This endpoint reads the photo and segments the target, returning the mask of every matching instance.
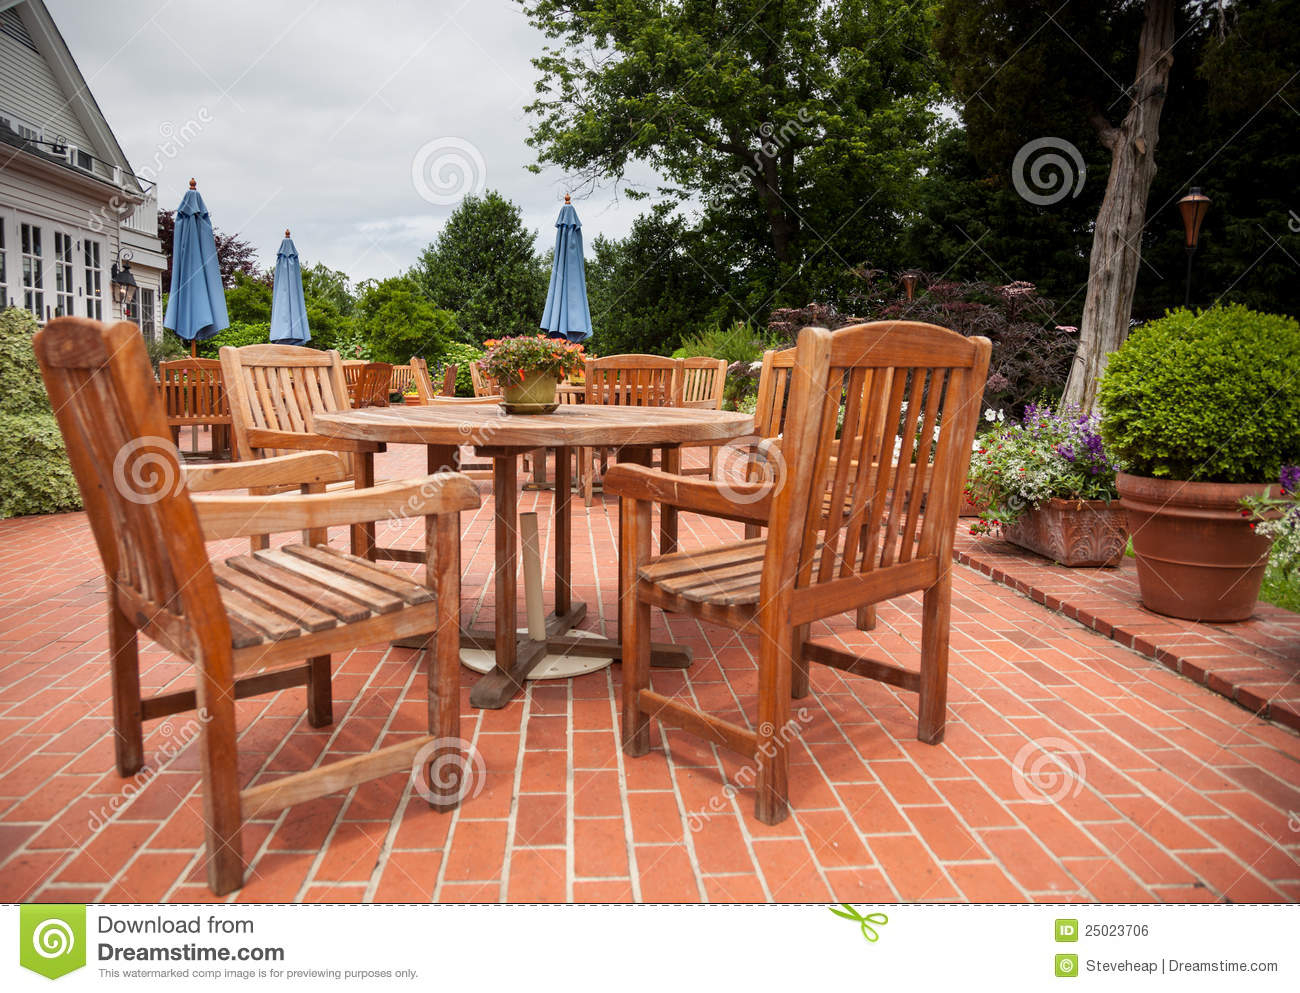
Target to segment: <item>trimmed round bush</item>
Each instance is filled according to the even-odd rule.
[[[1110,358],[1097,395],[1103,413],[1102,434],[1109,453],[1132,474],[1152,477],[1226,483],[1265,483],[1276,479],[1282,465],[1300,462],[1300,323],[1287,316],[1258,313],[1238,304],[1196,312],[1180,309],[1135,330]]]
[[[473,388],[470,364],[482,358],[484,351],[472,345],[456,342],[451,342],[445,346],[437,361],[437,366],[456,365],[457,369],[456,382],[456,396],[473,397]],[[440,375],[434,375],[434,387],[438,390],[441,386]],[[436,371],[431,367],[431,373]]]
[[[211,338],[199,342],[197,352],[199,357],[219,359],[219,348],[226,346],[241,347],[254,344],[265,344],[269,342],[270,322],[255,322],[251,323],[233,322],[230,326]],[[184,346],[188,349],[188,343]]]

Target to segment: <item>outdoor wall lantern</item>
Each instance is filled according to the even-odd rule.
[[[1190,292],[1193,257],[1198,247],[1201,226],[1212,202],[1210,198],[1202,193],[1202,189],[1193,187],[1178,203],[1185,231],[1187,258],[1187,267],[1185,285],[1185,307],[1190,307]]]
[[[131,271],[129,263],[133,256],[128,250],[119,252],[118,259],[111,266],[111,283],[113,294],[120,305],[125,306],[133,301],[137,290],[137,284]]]

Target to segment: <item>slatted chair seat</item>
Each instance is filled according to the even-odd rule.
[[[293,544],[229,558],[212,566],[224,603],[230,616],[233,648],[243,649],[317,633],[411,607],[434,604],[434,595],[428,588],[391,569],[328,546]]]

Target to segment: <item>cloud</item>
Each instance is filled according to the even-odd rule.
[[[530,62],[545,42],[511,0],[371,0],[360,4],[329,0],[225,0],[217,4],[156,0],[89,4],[81,0],[47,0],[49,7],[135,170],[156,173],[162,207],[178,204],[191,176],[196,177],[219,229],[240,232],[269,264],[287,226],[305,259],[343,270],[355,279],[389,276],[409,267],[455,207],[423,200],[411,179],[411,161],[421,147],[435,138],[456,137],[473,144],[483,159],[486,185],[520,204],[543,249],[549,247],[566,183],[561,170],[529,174],[528,121],[522,107],[533,98],[537,73]],[[623,236],[644,206],[604,189],[577,203],[587,235]],[[644,168],[635,178],[652,183],[653,173]]]

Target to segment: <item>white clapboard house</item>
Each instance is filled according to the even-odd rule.
[[[105,320],[128,319],[138,323],[148,338],[160,334],[162,283],[165,261],[157,231],[157,202],[154,184],[136,176],[42,0],[0,0],[0,305],[27,308],[42,322],[59,315],[76,314]]]

